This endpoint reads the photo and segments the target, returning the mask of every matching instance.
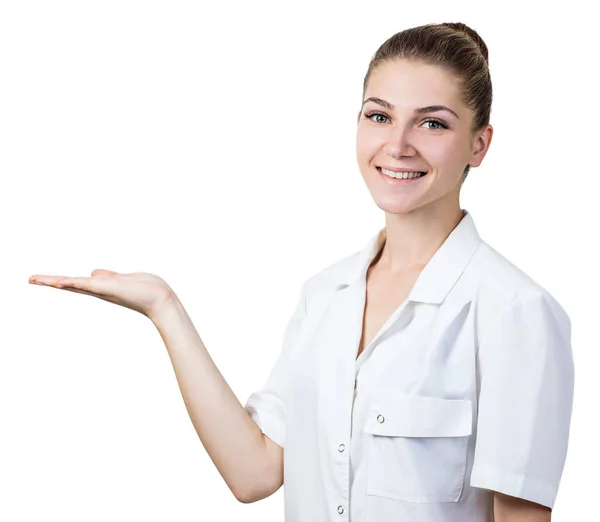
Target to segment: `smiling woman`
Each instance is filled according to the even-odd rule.
[[[285,522],[540,522],[550,520],[566,457],[574,384],[570,318],[553,296],[480,237],[471,213],[460,207],[459,194],[470,168],[480,166],[489,148],[493,132],[490,122],[492,90],[485,45],[477,33],[460,22],[420,26],[402,31],[384,42],[368,65],[357,123],[357,159],[360,173],[376,205],[384,211],[386,224],[359,250],[317,272],[302,283],[294,311],[285,328],[279,356],[264,386],[250,395],[244,407],[218,369],[179,299],[164,279],[149,273],[121,273],[95,269],[89,277],[31,276],[30,283],[88,295],[137,311],[150,319],[164,340],[188,414],[203,446],[237,500],[246,504],[268,497],[285,484]]]
[[[549,520],[565,460],[573,396],[573,370],[569,317],[553,296],[479,237],[472,214],[460,206],[460,190],[471,168],[480,166],[491,144],[493,129],[490,123],[492,88],[486,44],[474,30],[458,22],[413,27],[391,36],[375,53],[366,72],[357,124],[356,151],[360,173],[376,205],[385,213],[386,224],[362,249],[316,273],[304,283],[296,311],[288,324],[281,354],[264,387],[250,396],[245,407],[266,437],[267,448],[285,464],[269,487],[256,486],[247,498],[258,501],[285,483],[286,522],[351,520],[355,522],[508,522]]]
[[[358,116],[357,141],[357,157],[362,176],[378,207],[391,214],[407,213],[425,206],[430,211],[442,204],[457,208],[459,193],[470,168],[481,163],[490,145],[493,130],[488,121],[481,127],[473,127],[477,111],[490,114],[485,107],[469,107],[465,102],[461,86],[454,73],[436,64],[404,58],[384,61],[372,70],[361,111]],[[403,190],[391,191],[393,186],[400,186]],[[489,98],[483,98],[480,103],[487,104]]]
[[[492,99],[492,86],[487,60],[487,47],[478,34],[463,24],[441,24],[415,28],[396,34],[385,42],[371,60],[363,85],[363,102],[358,116],[357,157],[363,178],[375,201],[382,210],[392,213],[409,212],[425,203],[444,202],[456,208],[460,190],[471,168],[480,165],[490,145],[494,128],[489,124]],[[401,193],[389,191],[394,185],[403,188]],[[430,175],[417,177],[410,173],[425,173]]]

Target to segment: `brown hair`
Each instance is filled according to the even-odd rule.
[[[492,85],[488,65],[488,50],[486,44],[476,31],[462,23],[441,23],[439,24],[429,24],[407,29],[395,34],[382,44],[371,59],[363,84],[363,100],[367,88],[368,82],[374,70],[383,63],[394,60],[401,59],[441,66],[455,74],[461,87],[463,103],[475,112],[471,132],[480,130],[489,123],[492,103]],[[466,178],[470,169],[467,164],[461,180],[461,185]]]

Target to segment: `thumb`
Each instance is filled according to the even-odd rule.
[[[118,273],[113,271],[101,269],[94,269],[91,274],[92,276],[99,275],[114,275]]]

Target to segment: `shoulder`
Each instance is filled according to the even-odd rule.
[[[468,279],[475,290],[472,298],[476,303],[481,325],[498,319],[501,314],[513,313],[513,315],[542,314],[546,317],[551,317],[564,327],[568,329],[570,323],[567,313],[549,290],[484,241],[467,267]]]
[[[469,265],[470,276],[478,283],[480,288],[497,295],[499,300],[510,301],[516,298],[522,298],[548,292],[536,280],[484,241],[483,240]]]

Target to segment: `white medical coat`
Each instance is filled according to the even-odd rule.
[[[385,227],[372,237],[365,248],[325,268],[302,283],[298,304],[286,328],[280,355],[263,388],[251,394],[244,406],[265,435],[284,448],[285,522],[492,522],[493,490],[553,508],[566,456],[573,399],[574,380],[570,317],[549,293],[480,238],[470,213],[464,209],[463,218],[423,269],[409,294],[357,359],[366,293],[366,271],[385,241]]]

